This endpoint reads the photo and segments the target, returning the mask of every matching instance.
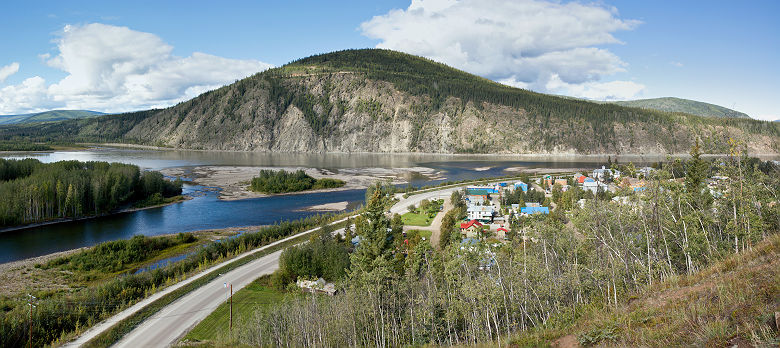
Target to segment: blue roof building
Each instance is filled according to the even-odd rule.
[[[545,214],[549,214],[549,208],[547,207],[521,207],[521,213],[530,214],[540,214],[538,213]]]

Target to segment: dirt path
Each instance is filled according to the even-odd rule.
[[[444,203],[443,208],[434,218],[430,226],[416,226],[404,225],[404,231],[413,230],[421,230],[428,231],[432,232],[430,243],[436,248],[438,248],[440,237],[441,224],[444,216],[448,211],[452,209],[452,205],[449,199],[444,199]]]

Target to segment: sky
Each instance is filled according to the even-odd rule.
[[[17,114],[56,109],[83,109],[107,112],[119,112],[169,106],[258,72],[305,56],[350,48],[381,47],[423,56],[505,84],[541,92],[598,100],[621,100],[672,96],[712,103],[747,113],[755,119],[780,120],[780,25],[773,17],[780,13],[780,1],[646,1],[624,0],[580,1],[530,0],[292,1],[70,1],[2,2],[0,12],[0,114]]]

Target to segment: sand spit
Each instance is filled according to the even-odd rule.
[[[199,166],[195,167],[179,167],[160,170],[166,176],[191,178],[193,182],[204,186],[220,188],[219,200],[235,200],[270,196],[266,194],[253,192],[248,189],[250,180],[258,175],[259,171],[264,169],[294,171],[303,170],[309,175],[317,179],[324,178],[340,179],[346,182],[346,186],[339,188],[298,192],[293,194],[297,194],[317,192],[326,192],[366,188],[379,180],[388,180],[394,184],[405,184],[411,176],[420,175],[433,179],[441,179],[441,174],[431,168],[419,167],[390,169],[384,168],[358,168],[342,169],[337,172],[325,169],[298,167],[272,167],[250,166]]]

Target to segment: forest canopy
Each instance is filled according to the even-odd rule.
[[[336,188],[344,186],[345,182],[341,180],[325,178],[321,179],[316,179],[308,175],[302,169],[295,172],[290,172],[283,170],[278,171],[270,170],[261,170],[259,176],[255,177],[251,180],[250,189],[257,192],[274,194],[279,193],[286,193],[317,189]]]
[[[146,201],[152,197],[171,197],[181,194],[181,181],[168,181],[158,172],[147,171],[142,173],[136,165],[100,162],[63,161],[52,163],[43,163],[34,159],[10,160],[0,159],[0,204],[0,228],[41,222],[63,218],[80,218],[108,213],[140,201]]]

